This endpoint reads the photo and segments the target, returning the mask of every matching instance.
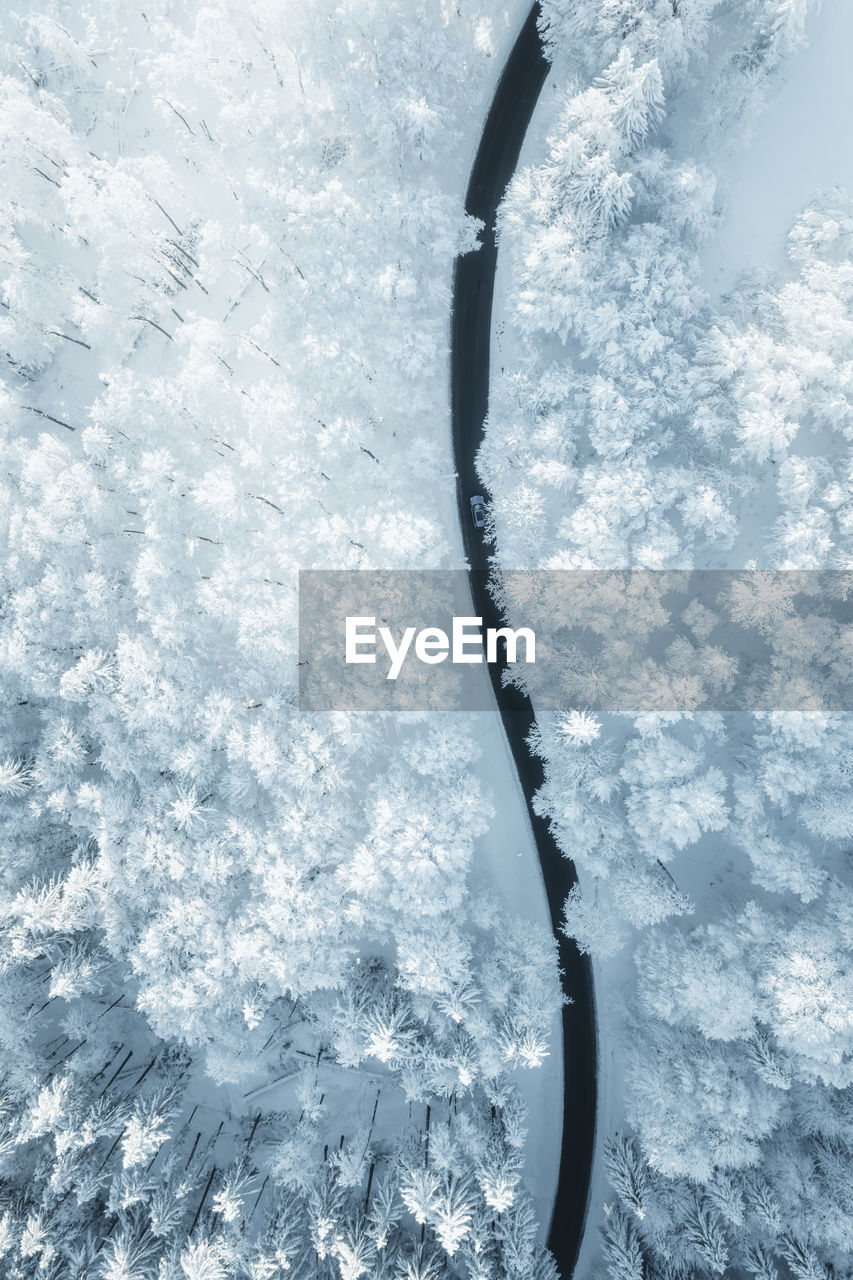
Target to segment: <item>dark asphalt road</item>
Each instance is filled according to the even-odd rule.
[[[506,63],[485,124],[466,196],[466,210],[486,223],[480,250],[457,259],[454,277],[451,378],[453,444],[458,480],[458,504],[464,544],[471,570],[471,586],[475,608],[487,628],[501,625],[501,618],[486,588],[489,549],[471,521],[469,498],[478,492],[489,498],[475,471],[475,456],[482,439],[488,406],[491,317],[497,251],[494,234],[496,210],[517,163],[523,138],[548,70],[536,26],[537,6],[533,8]],[[543,780],[542,763],[530,755],[525,740],[535,720],[528,698],[501,685],[501,666],[488,667],[505,730],[526,799],[546,888],[553,929],[558,941],[565,991],[575,1001],[563,1011],[564,1091],[562,1143],[558,1187],[548,1241],[564,1280],[572,1274],[580,1245],[587,1211],[595,1128],[597,1051],[593,988],[590,963],[559,931],[564,901],[577,876],[573,865],[560,854],[547,822],[534,813],[531,799]]]

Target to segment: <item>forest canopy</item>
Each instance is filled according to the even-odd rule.
[[[809,3],[545,3],[541,25],[553,59],[554,93],[542,109],[536,148],[512,181],[500,214],[500,248],[506,262],[497,333],[500,357],[478,466],[488,492],[496,561],[508,583],[516,570],[621,571],[625,582],[688,577],[687,571],[747,570],[732,615],[762,631],[773,651],[779,694],[762,707],[705,696],[640,710],[611,705],[621,679],[618,613],[607,619],[613,656],[603,707],[582,660],[571,670],[572,696],[538,714],[533,743],[546,771],[537,804],[580,874],[565,906],[565,930],[591,956],[625,1095],[612,1112],[618,1131],[607,1138],[602,1260],[613,1280],[685,1274],[820,1277],[849,1272],[853,1251],[849,1172],[853,1146],[849,1042],[853,997],[850,985],[850,717],[844,705],[795,700],[809,645],[831,640],[825,619],[800,629],[781,593],[761,590],[778,573],[814,583],[824,570],[849,570],[850,358],[853,202],[842,188],[816,194],[789,230],[786,256],[717,298],[703,273],[706,249],[724,218],[726,164],[761,110],[773,111],[775,82],[821,17]],[[733,678],[714,643],[721,611],[694,599],[678,622],[685,630],[655,672],[705,695]],[[818,685],[828,690],[840,650],[824,651]],[[530,600],[504,597],[516,622]]]

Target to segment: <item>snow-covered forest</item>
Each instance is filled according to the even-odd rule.
[[[496,81],[528,6],[511,0],[211,0],[207,3],[35,0],[0,12],[0,688],[0,1275],[30,1280],[554,1280],[542,1175],[563,1000],[546,909],[522,904],[522,877],[543,897],[536,865],[517,866],[518,795],[497,781],[498,748],[476,715],[300,713],[297,580],[299,569],[463,568],[449,422],[448,351],[454,258],[476,250],[479,225],[464,213],[465,185]],[[853,180],[842,170],[788,225],[786,249],[718,289],[732,174],[817,31],[843,22],[844,0],[542,0],[541,31],[552,69],[502,212],[489,414],[478,462],[496,568],[850,570],[853,533]],[[853,720],[834,708],[648,713],[635,719],[572,706],[539,714],[531,745],[546,769],[538,804],[580,877],[565,907],[565,930],[594,961],[600,1041],[599,1148],[579,1278],[825,1280],[853,1275],[853,771]],[[791,601],[760,576],[736,604],[788,674],[806,659],[848,662],[845,636],[817,622],[807,637],[790,623]],[[686,664],[709,655],[716,618],[693,604]],[[833,120],[841,153],[850,122]]]
[[[449,565],[457,553],[446,528],[454,484],[446,449],[446,334],[453,256],[474,244],[476,228],[463,214],[464,172],[514,18],[477,4],[358,3],[70,4],[50,1],[0,18],[0,335],[2,339],[2,823],[0,1272],[11,1278],[139,1280],[300,1277],[548,1276],[550,1265],[523,1177],[526,1119],[518,1077],[541,1068],[560,999],[553,941],[496,894],[471,891],[471,855],[491,816],[474,725],[449,716],[381,723],[364,717],[299,715],[297,704],[296,576],[298,568]]]
[[[774,105],[779,83],[795,80],[799,53],[822,22],[851,36],[844,5],[768,0],[740,4],[545,2],[543,27],[555,61],[536,134],[504,202],[500,224],[502,271],[489,418],[480,457],[498,560],[503,569],[851,569],[853,193],[839,186],[814,193],[790,227],[786,247],[720,295],[707,268],[727,216],[727,171]],[[849,1274],[853,1263],[853,989],[850,976],[853,945],[851,719],[840,707],[724,712],[707,709],[627,717],[596,715],[582,705],[540,715],[534,748],[544,758],[547,780],[538,800],[581,877],[566,906],[565,928],[593,958],[603,1031],[606,1186],[600,1199],[601,1257],[612,1280],[703,1275],[793,1276],[798,1280]],[[762,591],[760,573],[739,607],[794,672],[806,652],[783,590]],[[684,616],[693,634],[680,669],[700,672],[717,619],[696,603]],[[842,182],[845,121],[826,120]],[[796,171],[796,153],[772,158]]]

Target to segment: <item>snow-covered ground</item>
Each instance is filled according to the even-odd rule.
[[[704,285],[713,296],[728,293],[742,272],[754,268],[778,268],[786,257],[786,238],[792,224],[816,192],[840,186],[853,191],[853,145],[849,142],[853,115],[853,76],[849,65],[853,48],[853,6],[849,0],[823,0],[822,7],[807,18],[808,46],[797,53],[773,85],[765,111],[754,121],[748,146],[735,151],[719,169],[718,194],[722,215],[715,237],[708,242],[703,255]]]
[[[623,954],[610,963],[593,961],[593,968],[599,1050],[597,1084],[596,1144],[589,1195],[587,1223],[574,1273],[581,1279],[591,1274],[601,1257],[597,1229],[607,1190],[606,1172],[601,1157],[600,1141],[615,1125],[622,1104],[618,1056],[615,1052],[617,1026],[613,1014],[611,992],[618,989],[623,972],[630,966],[630,955]],[[510,278],[509,254],[501,253],[499,244],[493,305],[490,365],[492,379],[501,372],[504,362],[511,364],[519,349],[506,309]],[[517,170],[536,163],[544,152],[546,135],[552,126],[559,84],[555,72],[549,72],[522,145]],[[545,1128],[539,1142],[535,1128],[531,1124],[530,1159],[547,1168],[551,1153],[548,1148],[558,1139],[558,1134]],[[543,909],[547,911],[543,886],[541,890]],[[582,886],[586,877],[580,872]]]
[[[496,810],[488,831],[477,843],[472,881],[496,888],[504,897],[508,908],[541,927],[551,928],[547,899],[524,798],[496,705],[493,712],[476,714],[474,731],[483,752],[478,769]],[[556,1190],[562,1133],[562,1026],[560,1017],[552,1019],[550,1056],[536,1072],[515,1072],[515,1079],[529,1107],[525,1180],[536,1205],[541,1239],[547,1236]],[[514,6],[514,20],[502,33],[494,55],[495,75],[480,120],[473,120],[464,145],[468,163],[458,172],[460,198],[464,196],[489,102],[508,55],[528,11],[527,3]],[[458,564],[465,561],[454,490],[450,490],[444,508],[445,527],[453,530],[453,545]],[[448,398],[446,447],[452,458]],[[479,670],[492,695],[485,666]],[[529,129],[524,147],[531,145]],[[498,255],[498,274],[502,266]]]
[[[497,813],[486,834],[478,841],[472,871],[473,883],[492,887],[505,897],[507,907],[539,928],[550,926],[546,894],[524,798],[497,708],[494,712],[477,713],[474,731],[483,751],[480,766]],[[545,1239],[551,1217],[559,1167],[562,1129],[562,1025],[559,1015],[552,1018],[550,1055],[537,1071],[515,1071],[514,1078],[528,1105],[526,1183],[536,1205],[541,1237]]]

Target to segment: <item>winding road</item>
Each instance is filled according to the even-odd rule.
[[[502,72],[482,133],[467,192],[465,210],[485,223],[480,250],[457,258],[454,276],[451,353],[452,427],[459,513],[475,610],[487,628],[503,625],[500,615],[487,589],[489,549],[470,518],[469,498],[485,491],[475,472],[475,456],[481,442],[488,408],[491,319],[497,252],[494,228],[498,205],[517,164],[523,139],[548,70],[537,28],[538,7],[533,6]],[[577,877],[573,864],[561,855],[547,822],[533,811],[533,796],[543,780],[542,761],[531,756],[525,741],[535,719],[530,700],[516,689],[501,686],[503,663],[487,667],[525,798],[545,884],[552,925],[557,940],[565,990],[574,1002],[563,1009],[563,1128],[558,1183],[548,1242],[564,1280],[571,1276],[576,1262],[586,1219],[595,1135],[597,1048],[591,964],[560,931],[564,900]]]

